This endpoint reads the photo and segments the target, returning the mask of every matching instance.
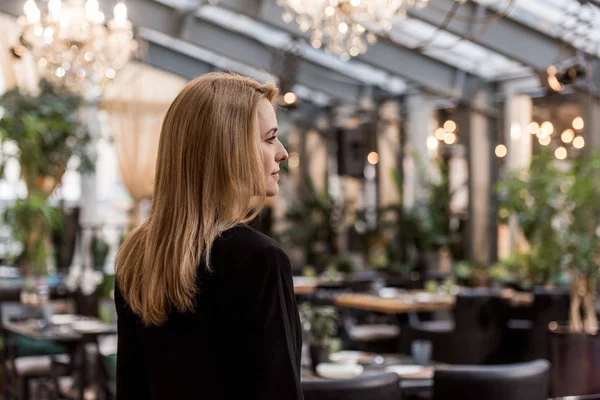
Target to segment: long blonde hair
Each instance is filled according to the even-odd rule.
[[[270,84],[262,84],[249,78],[229,73],[208,73],[188,83],[172,103],[163,122],[160,138],[156,171],[156,181],[149,218],[138,228],[130,233],[121,247],[117,257],[116,278],[121,293],[132,310],[147,325],[162,325],[173,307],[181,312],[194,310],[195,304],[197,268],[203,260],[207,269],[211,270],[210,257],[212,244],[222,232],[255,217],[265,201],[265,182],[259,143],[257,108],[262,98],[273,102],[278,93],[277,87]]]

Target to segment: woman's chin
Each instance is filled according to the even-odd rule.
[[[275,185],[272,187],[267,188],[266,193],[266,197],[272,197],[277,195],[279,191],[279,189],[278,185]]]

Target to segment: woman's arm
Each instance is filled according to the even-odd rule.
[[[251,269],[258,281],[253,280],[252,285],[255,300],[248,319],[249,328],[245,348],[244,371],[246,375],[247,399],[274,400],[299,400],[303,399],[300,381],[301,334],[297,307],[293,291],[290,262],[287,256],[280,248],[264,248],[255,260]]]
[[[116,285],[115,286],[115,302],[118,315],[118,339],[117,362],[117,394],[116,396],[118,400],[143,400],[150,399],[149,386],[141,341],[139,333],[138,319],[134,316],[130,310]]]

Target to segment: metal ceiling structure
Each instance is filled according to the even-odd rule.
[[[543,73],[550,64],[577,54],[582,55],[593,64],[600,64],[600,8],[591,2],[576,0],[472,0],[460,5],[453,0],[431,0],[424,9],[411,9],[406,20],[395,26],[386,38],[382,38],[363,55],[346,62],[333,55],[312,48],[295,24],[285,23],[281,17],[282,10],[271,0],[210,0],[211,5],[202,0],[128,0],[129,16],[136,26],[141,37],[148,41],[148,63],[188,78],[219,68],[238,70],[246,68],[253,74],[276,77],[287,54],[293,52],[298,64],[293,79],[301,87],[327,98],[357,102],[375,86],[392,95],[402,94],[413,87],[472,106],[472,98],[477,91],[495,92],[497,82]],[[15,16],[22,15],[24,0],[2,0],[0,4],[0,11]],[[100,0],[101,7],[109,12],[116,0]]]

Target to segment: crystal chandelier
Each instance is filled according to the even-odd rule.
[[[48,0],[47,7],[41,11],[34,0],[27,0],[24,6],[24,15],[18,21],[21,28],[21,43],[31,51],[38,66],[41,76],[54,83],[65,87],[69,90],[82,93],[89,96],[100,96],[104,87],[115,77],[117,72],[126,64],[137,49],[137,43],[133,38],[132,23],[127,19],[127,7],[120,1],[114,8],[114,18],[106,23],[104,14],[99,10],[98,0],[67,0],[61,4],[61,0]]]
[[[428,0],[277,0],[277,4],[284,8],[283,20],[289,23],[295,20],[301,31],[306,32],[311,30],[311,43],[313,47],[318,48],[325,46],[325,50],[339,55],[344,60],[365,53],[369,44],[374,44],[377,39],[376,33],[390,31],[395,21],[405,17],[407,9],[414,7],[421,8],[427,6]]]

